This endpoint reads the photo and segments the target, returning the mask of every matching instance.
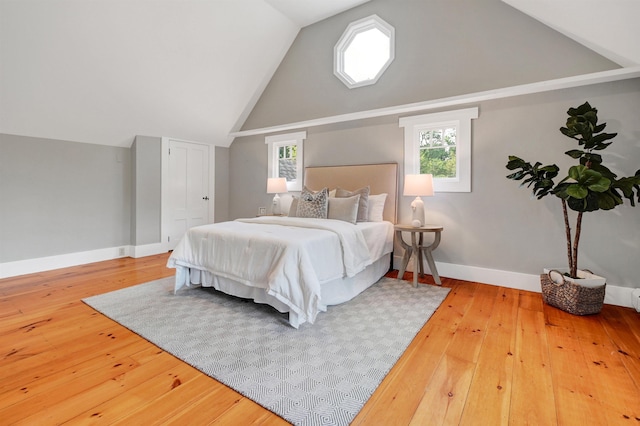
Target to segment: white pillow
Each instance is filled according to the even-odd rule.
[[[342,198],[330,197],[328,200],[328,211],[327,218],[345,221],[356,225],[360,195],[358,194],[352,197]]]
[[[291,202],[288,214],[289,217],[296,217],[298,203],[299,197],[295,196],[292,197],[292,202]]]
[[[369,195],[368,202],[368,221],[373,222],[379,222],[383,221],[383,214],[385,203],[387,196],[386,192],[381,194],[373,195]]]

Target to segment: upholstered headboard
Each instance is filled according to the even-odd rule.
[[[325,187],[332,189],[339,187],[352,191],[368,185],[372,194],[388,193],[382,218],[395,224],[397,216],[398,180],[396,163],[384,163],[376,164],[341,166],[329,166],[309,167],[305,168],[304,185],[312,190],[317,191]]]

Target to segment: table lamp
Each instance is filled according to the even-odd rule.
[[[412,175],[405,175],[403,196],[415,196],[416,198],[412,201],[411,206],[413,212],[411,224],[415,227],[422,227],[425,223],[425,213],[424,204],[420,196],[434,196],[433,182],[433,178],[432,174],[410,174]]]
[[[268,178],[267,185],[267,194],[275,194],[272,203],[272,215],[281,215],[281,210],[279,193],[286,193],[289,191],[287,189],[286,178]]]

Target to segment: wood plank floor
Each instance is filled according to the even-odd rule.
[[[598,316],[576,317],[543,304],[540,294],[444,278],[443,285],[453,290],[418,335],[354,421],[354,425],[428,425],[451,424],[474,425],[640,425],[640,315],[631,309],[606,305]],[[279,425],[287,423],[248,399],[185,364],[80,302],[82,298],[173,275],[173,270],[165,268],[167,254],[137,259],[126,258],[0,280],[0,425],[109,424],[146,425],[158,424]],[[429,275],[420,282],[433,282]],[[411,272],[403,278],[411,280]]]

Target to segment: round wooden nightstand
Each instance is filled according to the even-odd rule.
[[[401,225],[399,224],[394,226],[397,240],[404,249],[404,253],[401,267],[398,274],[398,279],[402,279],[410,258],[413,257],[414,264],[413,285],[417,288],[417,283],[418,271],[420,276],[424,276],[423,255],[427,261],[432,275],[436,284],[441,285],[441,281],[436,268],[432,253],[438,246],[441,240],[441,233],[444,227],[437,225],[431,225],[427,224],[420,227],[415,227],[411,225]],[[423,245],[423,233],[434,233],[434,241],[428,246]],[[407,244],[403,239],[402,232],[407,232],[411,234],[411,244]]]

